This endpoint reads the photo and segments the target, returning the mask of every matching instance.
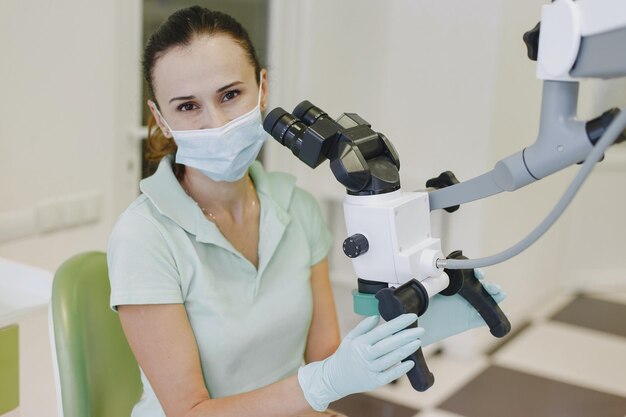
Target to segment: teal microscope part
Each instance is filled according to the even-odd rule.
[[[378,301],[373,294],[360,293],[357,288],[352,290],[354,313],[365,316],[379,315],[378,305]]]

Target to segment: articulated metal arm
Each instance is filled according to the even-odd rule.
[[[539,134],[535,143],[512,155],[497,162],[493,170],[477,177],[454,185],[431,192],[429,196],[431,210],[445,208],[480,199],[505,191],[514,191],[571,165],[583,162],[593,149],[594,145],[610,124],[618,112],[613,108],[597,118],[587,122],[578,120],[576,116],[579,85],[577,82],[551,81],[544,81]],[[615,142],[618,143],[626,139],[625,134]]]
[[[493,170],[470,180],[430,193],[430,210],[445,208],[480,199],[505,191],[513,191],[571,165],[584,161],[618,112],[613,108],[592,121],[586,122],[576,119],[578,92],[578,80],[582,78],[608,78],[626,76],[626,55],[623,51],[623,46],[626,42],[626,2],[622,0],[556,0],[542,7],[541,22],[524,36],[529,58],[537,61],[537,78],[544,80],[539,134],[535,144],[497,162]],[[626,137],[622,134],[615,143],[623,141]]]

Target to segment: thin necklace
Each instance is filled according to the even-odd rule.
[[[217,224],[217,221],[215,216],[212,212],[201,205],[192,197],[188,189],[184,186],[182,187],[185,192],[194,202],[200,209],[204,215],[209,217],[213,222]],[[247,190],[253,192],[254,190],[252,181],[248,175],[248,182],[249,186]],[[256,206],[256,202],[254,198],[253,197],[251,204],[252,208]]]

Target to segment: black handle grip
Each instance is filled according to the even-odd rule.
[[[467,300],[477,311],[489,326],[491,334],[496,337],[502,337],[509,333],[511,329],[511,324],[496,302],[486,290],[475,276],[473,269],[455,270],[451,270],[445,269],[444,271],[449,275],[451,283],[463,282],[457,293]],[[463,256],[461,251],[454,251],[448,257],[448,259],[467,259],[467,257]],[[448,293],[442,292],[442,294],[449,295],[453,295]]]
[[[381,316],[387,321],[406,313],[414,313],[419,316],[425,312],[427,308],[429,299],[426,290],[419,281],[414,279],[396,288],[384,288],[378,291],[375,296],[379,301],[378,305]],[[434,376],[430,371],[427,365],[421,348],[402,361],[413,360],[416,365],[406,374],[409,380],[414,389],[420,392],[425,391],[434,384]],[[418,327],[417,321],[407,328]]]
[[[409,370],[406,374],[413,388],[417,391],[424,392],[434,384],[434,376],[427,366],[421,347],[419,349],[403,361],[414,360],[415,366]]]
[[[511,324],[496,302],[486,290],[474,275],[473,270],[470,270],[472,272],[465,277],[464,284],[458,294],[464,298],[475,308],[489,326],[491,334],[496,337],[502,337],[509,333],[511,329]]]

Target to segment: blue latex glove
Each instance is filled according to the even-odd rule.
[[[370,316],[359,323],[342,341],[336,352],[325,360],[307,364],[299,369],[298,379],[306,399],[314,410],[321,411],[326,409],[330,403],[350,394],[372,390],[389,383],[408,372],[414,365],[414,361],[399,362],[418,350],[421,344],[419,339],[425,331],[421,328],[404,329],[417,320],[416,314],[404,314],[377,327],[379,316]]]
[[[419,325],[425,329],[425,334],[421,338],[422,346],[426,346],[467,330],[487,324],[478,312],[459,294],[451,296],[436,295],[430,298],[428,309],[419,319]],[[487,282],[484,278],[485,274],[481,269],[475,269],[475,276],[492,297],[498,303],[505,299],[506,295],[501,289],[499,285]]]

